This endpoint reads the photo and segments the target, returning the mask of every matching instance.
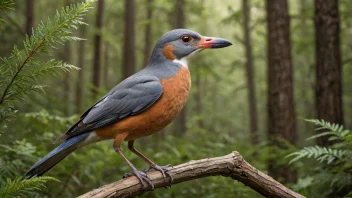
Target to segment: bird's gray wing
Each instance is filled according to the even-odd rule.
[[[97,129],[118,121],[129,116],[135,115],[145,110],[157,101],[163,91],[163,87],[158,78],[156,77],[143,75],[132,76],[128,78],[115,87],[99,101],[82,115],[80,121],[70,128],[65,135],[59,139],[64,139]]]

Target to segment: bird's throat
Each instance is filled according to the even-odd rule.
[[[188,63],[191,58],[197,53],[203,49],[198,49],[194,51],[193,52],[186,56],[181,58],[182,59],[176,59],[176,58],[172,61],[175,63],[177,63],[184,67],[188,68]]]

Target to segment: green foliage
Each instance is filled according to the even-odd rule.
[[[9,12],[14,10],[13,6],[14,4],[14,0],[0,0],[0,17],[1,15],[1,14]],[[1,17],[0,20],[0,29],[5,22]]]
[[[31,195],[32,198],[37,192],[45,188],[45,183],[49,181],[59,181],[52,177],[38,177],[27,179],[22,178],[20,173],[27,169],[29,164],[34,162],[37,158],[35,155],[37,151],[35,146],[29,143],[25,140],[20,141],[15,141],[12,145],[8,145],[0,144],[0,196],[5,198],[10,197],[17,197],[21,195]]]
[[[0,189],[0,197],[5,198],[15,198],[19,196],[29,194],[33,195],[33,191],[39,190],[37,191],[39,191],[44,188],[45,188],[45,183],[49,181],[59,181],[54,178],[45,176],[41,176],[43,177],[37,177],[25,180],[20,177],[17,178],[13,180],[9,179],[8,179],[3,183],[1,184]]]
[[[334,161],[334,160],[343,158],[346,153],[346,151],[344,150],[334,149],[323,147],[317,146],[313,146],[311,147],[307,147],[297,152],[295,152],[287,156],[288,157],[296,156],[288,163],[292,163],[301,159],[302,158],[313,158],[320,162],[324,162],[325,161],[329,164]]]
[[[352,175],[350,170],[352,170],[352,150],[351,139],[352,131],[344,129],[342,125],[334,124],[321,120],[312,119],[307,121],[315,124],[318,130],[324,129],[328,131],[314,135],[306,140],[310,140],[325,136],[329,136],[329,141],[340,140],[331,146],[323,147],[317,145],[304,148],[287,156],[288,157],[294,157],[289,163],[297,162],[305,158],[319,162],[314,167],[311,173],[299,179],[296,185],[293,186],[294,189],[303,193],[311,195],[308,197],[335,196],[346,196],[352,193],[351,186],[352,188]]]
[[[314,124],[319,127],[315,130],[318,130],[325,129],[329,131],[321,133],[312,136],[307,140],[314,139],[324,136],[329,135],[330,135],[329,140],[334,140],[351,141],[352,139],[352,132],[349,130],[343,129],[345,128],[341,125],[336,124],[327,122],[323,120],[311,119],[306,119],[307,122],[315,123]]]
[[[12,0],[0,0],[0,14],[5,13],[11,11],[13,11],[14,10],[13,5],[14,5],[14,1]]]
[[[37,80],[41,77],[58,73],[58,71],[68,71],[72,69],[77,69],[76,67],[51,58],[51,59],[44,58],[51,55],[58,44],[62,44],[66,41],[76,41],[81,39],[71,35],[73,30],[77,29],[79,25],[86,25],[83,21],[83,17],[95,0],[89,0],[84,3],[79,3],[64,8],[60,11],[57,11],[54,20],[49,20],[46,22],[40,22],[37,28],[33,29],[32,36],[26,36],[23,49],[19,50],[16,45],[13,47],[12,54],[8,57],[0,58],[0,124],[2,124],[2,130],[7,129],[6,122],[14,118],[17,111],[14,105],[19,101],[25,102],[26,97],[33,91],[43,90],[44,86],[37,83]],[[26,195],[33,197],[37,195],[37,191],[44,189],[47,181],[59,181],[52,177],[38,177],[27,179],[21,176],[28,167],[38,159],[37,155],[37,148],[25,140],[21,141],[17,140],[12,144],[8,144],[10,138],[8,138],[5,144],[0,144],[0,197],[16,197]],[[27,114],[29,120],[35,118],[45,118],[53,123],[57,121],[64,125],[70,118],[64,119],[57,116],[50,116],[45,112]],[[0,0],[0,13],[12,10],[13,1],[6,1]]]
[[[266,43],[267,35],[265,1],[257,0],[249,1],[251,8],[251,34],[255,73],[260,145],[252,145],[249,140],[249,123],[245,66],[245,51],[242,44],[243,31],[241,1],[185,0],[185,24],[187,28],[197,31],[204,35],[226,38],[233,42],[234,46],[224,49],[203,51],[192,60],[189,67],[192,75],[192,88],[187,104],[187,122],[188,132],[181,136],[176,132],[173,138],[171,131],[175,131],[175,122],[158,134],[136,141],[136,147],[159,165],[178,164],[191,160],[224,155],[234,150],[239,151],[247,161],[260,170],[266,172],[268,160],[295,170],[300,178],[296,184],[291,187],[309,197],[326,197],[352,181],[350,175],[337,169],[349,170],[339,165],[351,158],[349,152],[345,152],[342,158],[337,157],[328,164],[328,159],[321,162],[313,155],[308,160],[308,155],[288,165],[288,160],[285,156],[298,150],[292,145],[288,146],[284,140],[280,141],[287,149],[267,145],[266,141],[267,110]],[[102,54],[101,61],[104,86],[99,93],[103,94],[122,80],[122,70],[124,30],[124,1],[105,0],[103,29],[99,30],[92,25],[84,30],[78,35],[87,38],[83,60],[83,80],[73,73],[55,77],[49,76],[44,72],[56,74],[60,68],[48,71],[43,71],[44,75],[39,75],[40,81],[29,79],[32,85],[44,84],[51,88],[45,88],[45,94],[41,91],[26,97],[25,103],[15,103],[16,97],[10,98],[0,105],[0,112],[3,123],[1,130],[5,132],[0,139],[0,168],[1,184],[5,185],[7,177],[13,180],[20,177],[39,159],[56,147],[52,142],[69,128],[73,122],[78,121],[79,115],[70,116],[76,109],[76,100],[77,83],[82,83],[84,107],[87,108],[95,102],[90,93],[91,67],[94,51],[94,34],[101,33],[102,39]],[[98,187],[120,179],[124,173],[131,171],[124,161],[112,150],[112,141],[104,141],[77,150],[46,174],[63,182],[48,182],[46,189],[32,193],[27,197],[74,197]],[[292,59],[294,66],[295,110],[299,116],[314,117],[315,50],[314,45],[314,0],[309,0],[289,2],[291,21]],[[152,192],[146,192],[142,197],[242,197],[246,198],[261,197],[258,193],[238,182],[224,177],[209,177],[174,185],[169,189],[158,189]],[[146,20],[146,1],[140,1],[136,9],[136,59],[139,69],[143,67],[144,47],[151,48],[160,36],[174,27],[175,21],[175,1],[153,0],[153,14],[152,20]],[[342,77],[344,90],[343,101],[345,107],[352,106],[351,66],[351,15],[352,1],[342,0],[340,4],[342,72]],[[6,22],[0,32],[0,55],[9,57],[15,43],[21,53],[27,55],[21,42],[26,21],[25,3],[16,0],[15,11],[0,15]],[[70,58],[66,57],[67,49],[55,49],[65,42],[58,39],[55,48],[48,47],[54,65],[61,59],[73,65],[79,58],[79,42],[70,43]],[[34,12],[34,24],[51,16],[57,7],[68,1],[35,1]],[[309,148],[313,141],[304,141],[307,137],[311,136],[314,126],[306,122],[297,122],[297,146]],[[149,166],[128,150],[125,143],[122,148],[125,155],[140,171]],[[152,24],[152,45],[145,46],[145,24]],[[48,62],[47,51],[33,55],[37,61]],[[96,19],[96,12],[92,10],[84,19],[93,23]],[[347,151],[339,143],[325,149]],[[351,117],[352,108],[344,108],[344,114],[347,118]],[[345,126],[350,128],[352,119],[345,119]],[[26,64],[27,72],[30,76],[32,67]],[[198,102],[196,98],[197,93],[201,96]],[[0,88],[0,99],[4,90]],[[40,85],[33,90],[41,90]],[[6,122],[15,119],[14,123]],[[331,156],[328,150],[324,153]],[[12,90],[17,88],[11,85]],[[66,82],[70,85],[68,90]]]
[[[36,150],[36,147],[24,140],[20,141],[16,141],[10,145],[0,144],[0,152],[1,156],[0,161],[0,178],[3,182],[6,178],[18,176],[19,175],[18,173],[23,171],[26,167],[29,162],[33,162],[36,158],[35,154]]]
[[[40,59],[40,55],[52,55],[52,49],[56,49],[56,44],[62,44],[66,41],[71,40],[82,40],[79,38],[71,35],[71,30],[77,29],[79,25],[86,25],[83,21],[83,15],[92,7],[90,7],[94,0],[91,0],[84,3],[78,3],[75,5],[67,6],[60,11],[57,11],[54,20],[47,19],[49,21],[39,23],[38,27],[33,30],[31,37],[26,36],[24,43],[24,50],[19,50],[15,45],[9,58],[1,58],[0,73],[0,91],[1,89],[0,103],[1,107],[0,112],[0,122],[5,120],[9,115],[14,113],[14,103],[18,101],[24,101],[27,95],[32,92],[42,90],[44,86],[37,84],[37,79],[43,75],[54,74],[61,70],[66,71],[73,69],[77,69],[76,67],[53,59],[45,60]]]

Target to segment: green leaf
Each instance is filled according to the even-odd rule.
[[[303,158],[313,158],[320,162],[322,162],[326,161],[328,165],[329,164],[333,161],[337,159],[340,159],[344,157],[346,153],[346,151],[344,150],[333,149],[324,147],[316,146],[314,146],[310,147],[306,147],[301,150],[297,152],[292,153],[286,156],[287,157],[295,157],[289,162],[290,164],[299,160]]]
[[[317,134],[310,137],[305,140],[308,140],[317,139],[317,138],[328,135],[335,135],[335,132],[324,132]]]
[[[10,57],[0,58],[0,111],[1,113],[0,122],[5,120],[7,116],[12,111],[6,111],[9,107],[14,105],[17,102],[22,101],[32,92],[39,91],[43,91],[44,86],[36,84],[39,77],[50,74],[56,74],[60,71],[64,71],[77,70],[78,68],[72,65],[52,59],[46,60],[42,60],[43,55],[50,56],[58,44],[62,44],[68,41],[78,41],[83,39],[73,36],[71,31],[78,28],[78,25],[83,25],[87,24],[82,21],[85,14],[91,8],[91,4],[97,0],[88,0],[88,1],[67,6],[56,12],[55,18],[46,22],[40,22],[38,26],[33,29],[32,36],[26,36],[24,43],[24,47],[21,51],[15,45]]]
[[[2,184],[0,188],[0,197],[5,198],[16,198],[24,195],[34,191],[35,190],[43,190],[45,187],[45,183],[49,182],[50,181],[55,181],[59,182],[59,180],[55,179],[56,178],[45,176],[41,176],[43,177],[36,177],[28,179],[24,179],[21,177],[15,178],[17,179],[12,180],[8,178],[5,183]]]

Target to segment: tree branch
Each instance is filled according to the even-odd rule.
[[[256,169],[244,160],[242,156],[237,152],[233,152],[233,153],[223,156],[192,161],[169,168],[170,173],[174,179],[172,184],[175,184],[190,180],[196,179],[209,176],[216,176],[218,175],[232,178],[241,182],[266,197],[277,198],[303,198],[303,196],[287,188],[269,176]],[[109,198],[132,197],[141,194],[144,190],[141,189],[141,185],[136,177],[129,177],[98,188],[78,197],[79,198]],[[156,188],[165,187],[170,184],[170,177],[164,178],[159,171],[148,172],[148,176],[152,181],[155,187]]]

